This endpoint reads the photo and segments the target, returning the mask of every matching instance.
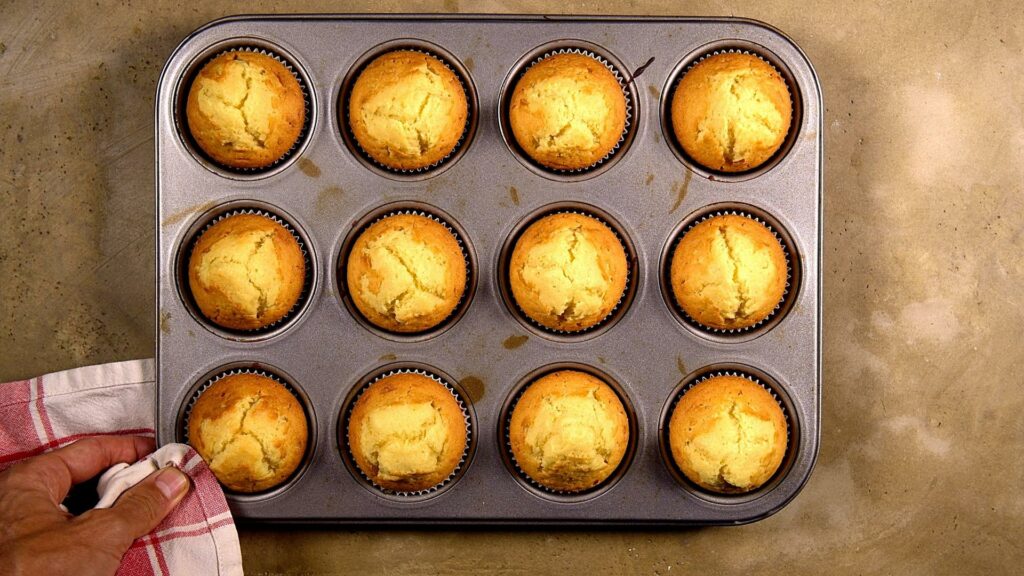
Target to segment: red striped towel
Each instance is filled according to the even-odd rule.
[[[84,367],[46,375],[32,379],[0,384],[0,472],[21,460],[64,446],[84,437],[102,435],[154,435],[155,378],[152,359]],[[121,492],[159,467],[172,463],[191,477],[192,489],[182,502],[153,532],[135,541],[122,559],[118,575],[216,574],[231,576],[243,573],[236,529],[220,485],[200,456],[187,445],[170,443],[132,466],[119,465],[104,475],[99,487],[101,502],[110,502]]]

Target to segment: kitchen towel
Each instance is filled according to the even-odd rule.
[[[81,438],[103,435],[127,435],[154,436],[156,395],[153,359],[147,359],[83,367],[24,380],[0,384],[0,472],[22,460],[69,444]],[[102,475],[98,487],[100,508],[111,505],[121,493],[158,468],[172,464],[190,476],[192,488],[182,502],[149,534],[136,540],[123,557],[117,574],[132,575],[212,574],[231,576],[243,574],[237,532],[221,487],[201,457],[185,444],[168,444],[133,465],[119,464]]]

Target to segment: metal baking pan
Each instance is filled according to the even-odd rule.
[[[250,367],[268,371],[290,384],[306,407],[312,426],[307,461],[288,483],[264,494],[227,496],[235,516],[244,520],[343,524],[658,525],[739,524],[766,517],[788,504],[808,479],[818,451],[821,401],[822,107],[819,80],[804,53],[781,32],[755,21],[730,18],[463,16],[236,16],[205,25],[182,42],[164,67],[156,99],[158,441],[181,441],[183,409],[201,383],[226,369]],[[337,275],[348,237],[376,213],[397,207],[425,210],[453,221],[467,246],[473,270],[471,297],[462,315],[435,332],[405,338],[372,329],[348,305]],[[415,496],[385,494],[352,470],[339,436],[345,408],[359,386],[379,373],[394,368],[425,369],[456,384],[469,408],[473,443],[459,476],[442,490]],[[533,216],[554,208],[588,210],[611,222],[628,243],[635,267],[631,293],[613,320],[580,336],[549,334],[517,316],[499,274],[509,238]],[[572,496],[546,493],[521,478],[509,463],[501,423],[519,386],[555,366],[577,366],[612,380],[629,408],[634,440],[621,469],[599,489]],[[373,165],[351,146],[338,112],[353,71],[380,51],[404,46],[432,51],[460,73],[473,102],[468,134],[454,159],[427,173],[393,174]],[[197,153],[181,123],[182,102],[192,73],[214,54],[239,45],[268,50],[288,60],[308,91],[310,119],[306,135],[289,158],[267,171],[241,174],[220,168]],[[687,323],[665,295],[663,262],[675,235],[688,223],[713,209],[746,211],[766,220],[783,236],[793,268],[790,291],[780,312],[758,329],[738,334],[711,333]],[[504,96],[522,67],[545,52],[574,47],[597,53],[618,69],[632,102],[630,132],[621,149],[595,171],[553,174],[527,161],[505,137]],[[180,268],[196,232],[223,211],[241,208],[268,210],[287,221],[302,239],[309,256],[310,280],[303,306],[278,327],[256,334],[231,333],[211,326],[194,312]],[[741,370],[769,386],[781,400],[790,423],[790,449],[779,472],[765,487],[744,496],[711,495],[684,481],[665,456],[662,425],[674,397],[687,382],[719,370]],[[666,115],[673,84],[688,64],[711,51],[752,50],[773,64],[788,81],[794,98],[794,125],[780,153],[763,168],[740,175],[714,174],[693,165],[675,145]]]

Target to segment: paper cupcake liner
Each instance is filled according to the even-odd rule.
[[[387,212],[377,217],[363,226],[357,234],[353,236],[353,243],[371,226],[388,218],[399,215],[412,215],[425,217],[442,225],[455,239],[463,256],[466,269],[466,279],[461,296],[452,310],[445,318],[432,327],[416,332],[400,332],[389,330],[373,323],[359,312],[363,320],[376,328],[397,336],[415,336],[434,331],[446,326],[453,318],[457,316],[466,304],[466,298],[470,291],[475,272],[467,247],[461,235],[444,219],[432,213],[413,208],[405,208]],[[346,256],[346,263],[351,254],[351,245]],[[358,308],[353,307],[358,313]]]
[[[792,440],[791,435],[792,426],[789,412],[772,386],[766,384],[754,375],[738,370],[725,369],[711,372],[689,381],[676,393],[669,406],[662,427],[663,442],[666,447],[670,446],[669,437],[669,423],[676,408],[683,396],[698,384],[716,377],[725,376],[739,377],[756,384],[769,393],[779,406],[782,412],[786,426],[787,451],[790,450]],[[705,491],[707,490],[698,486],[687,478],[679,468],[669,450],[666,454],[667,459],[671,467],[678,472],[679,476],[700,490]],[[733,493],[725,492],[716,494],[727,496]],[[734,494],[743,495],[747,492]]]
[[[793,276],[793,267],[789,246],[771,224],[746,211],[729,209],[711,212],[692,222],[681,231],[673,241],[668,251],[663,273],[667,279],[666,285],[671,292],[669,296],[674,310],[690,325],[702,331],[716,335],[738,336],[758,330],[775,317],[786,303],[791,296],[790,289]],[[753,325],[740,328],[720,329],[704,325],[688,314],[679,304],[672,289],[671,274],[671,262],[678,246],[684,236],[688,233],[697,225],[712,218],[723,215],[734,215],[748,218],[762,225],[771,232],[782,248],[786,264],[786,282],[782,296],[770,313]]]
[[[581,490],[571,491],[552,488],[537,481],[521,468],[512,449],[510,433],[512,416],[518,403],[531,385],[552,372],[548,372],[534,378],[520,387],[511,401],[507,410],[507,415],[504,420],[502,433],[504,444],[504,448],[518,476],[531,486],[545,493],[562,497],[571,497],[585,495],[600,490],[617,477],[619,469],[627,462],[625,457],[608,476],[598,484]],[[628,415],[630,410],[629,406],[620,396],[620,401]],[[618,397],[620,393],[602,378],[594,375],[600,380],[611,387]],[[630,424],[630,435],[637,434]]]
[[[260,328],[250,329],[239,329],[222,326],[206,316],[195,302],[188,284],[188,275],[184,273],[184,284],[188,289],[189,297],[197,314],[205,321],[221,330],[248,336],[257,336],[271,332],[290,321],[306,302],[312,290],[313,278],[313,267],[310,255],[302,238],[288,221],[269,211],[255,208],[240,208],[223,212],[212,219],[197,232],[189,244],[187,253],[181,262],[187,267],[196,245],[202,236],[214,225],[230,217],[243,214],[263,216],[280,225],[288,231],[297,242],[303,257],[304,265],[304,279],[302,291],[296,301],[286,314],[276,321]]]
[[[790,118],[794,118],[793,92],[787,79],[774,64],[755,51],[743,49],[727,48],[729,49],[719,49],[708,52],[690,62],[673,80],[669,94],[669,104],[666,108],[671,115],[671,101],[674,97],[679,85],[684,77],[698,64],[711,57],[723,54],[741,54],[753,56],[770,66],[782,79],[789,96],[790,108]],[[695,160],[689,159],[695,164],[717,174],[733,175],[760,169],[770,163],[783,149],[787,140],[793,130],[792,120],[778,150],[762,163],[742,172],[727,172],[707,167]],[[669,118],[669,125],[672,138],[681,151],[683,146],[677,140]]]
[[[195,404],[201,395],[209,389],[213,384],[230,376],[242,374],[249,374],[268,378],[281,385],[297,399],[308,421],[309,417],[304,401],[292,385],[275,374],[267,371],[254,368],[235,368],[222,371],[203,382],[193,393],[185,408],[183,416],[183,430],[182,437],[184,443],[189,444],[188,432],[190,416]]]
[[[394,51],[408,51],[421,53],[434,58],[440,62],[455,75],[464,93],[467,103],[467,114],[466,121],[461,134],[455,145],[444,157],[429,165],[414,169],[403,169],[392,167],[378,161],[361,146],[351,129],[349,113],[349,104],[351,88],[346,92],[342,106],[342,110],[344,125],[342,129],[346,131],[349,141],[363,159],[381,170],[400,176],[411,176],[423,174],[437,169],[451,160],[464,146],[472,124],[472,117],[476,105],[467,86],[466,80],[459,71],[451,66],[446,57],[431,51],[416,47],[393,47],[368,60],[353,76],[353,83],[367,66],[379,57]]]
[[[243,168],[227,165],[216,161],[198,146],[198,144],[194,144],[196,151],[202,155],[205,160],[223,171],[244,175],[253,175],[269,171],[279,166],[294,156],[296,152],[308,137],[313,116],[312,101],[309,89],[302,77],[288,59],[268,49],[249,45],[243,45],[234,47],[218,52],[210,57],[197,68],[196,74],[213,60],[225,54],[236,52],[245,52],[256,53],[271,57],[283,65],[293,76],[296,80],[302,93],[304,106],[304,116],[303,125],[293,145],[275,161],[265,166],[253,168]],[[189,132],[189,138],[195,141]],[[187,119],[185,119],[186,128],[187,132]]]
[[[510,86],[510,90],[514,91],[515,87],[526,72],[543,60],[552,56],[563,54],[575,54],[587,56],[599,62],[612,73],[619,85],[625,100],[626,107],[624,127],[618,140],[611,150],[600,159],[586,167],[574,169],[563,169],[548,167],[535,160],[523,151],[524,156],[532,163],[546,171],[562,175],[579,175],[596,169],[606,162],[619,152],[631,131],[634,105],[632,94],[628,87],[629,82],[616,67],[605,58],[593,51],[580,48],[562,48],[546,52],[532,61],[520,71],[516,78],[516,82]],[[503,112],[508,115],[508,109]],[[511,140],[515,140],[513,135]]]
[[[549,216],[560,214],[573,214],[585,216],[595,219],[609,229],[620,243],[627,258],[627,272],[625,285],[619,299],[609,312],[597,323],[577,331],[564,331],[548,327],[535,320],[524,311],[516,299],[511,289],[511,270],[507,265],[503,280],[508,286],[508,298],[519,314],[527,323],[541,331],[555,335],[570,337],[580,336],[592,333],[608,325],[616,316],[633,287],[632,269],[630,260],[636,260],[635,256],[631,256],[630,248],[619,233],[616,227],[603,218],[586,210],[565,209],[544,213],[538,216],[522,227],[516,239],[517,242],[529,226],[538,221]],[[508,261],[511,262],[511,256],[516,246],[512,245],[508,253]]]
[[[345,449],[353,468],[363,480],[377,490],[387,495],[402,498],[415,498],[433,494],[448,486],[459,477],[465,466],[469,455],[473,432],[468,408],[457,390],[445,379],[431,372],[415,368],[398,368],[381,373],[363,385],[347,406],[343,421],[345,441]],[[448,477],[431,487],[422,490],[412,491],[398,491],[389,489],[382,486],[369,477],[357,463],[348,440],[348,428],[350,424],[351,415],[358,400],[372,385],[390,376],[407,373],[424,376],[442,385],[456,400],[463,415],[466,431],[466,441],[463,453],[458,463]]]

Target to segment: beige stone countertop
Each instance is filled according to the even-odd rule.
[[[564,12],[751,17],[781,28],[805,50],[820,75],[825,105],[825,205],[823,426],[818,464],[803,492],[777,515],[742,527],[663,530],[458,530],[240,529],[245,568],[251,574],[439,574],[650,573],[1009,574],[1024,564],[1024,348],[1024,6],[1017,1],[869,3],[751,2],[557,2],[356,2],[116,2],[0,2],[0,371],[1,381],[88,364],[154,355],[154,173],[153,100],[161,65],[182,38],[206,22],[232,13],[374,11]]]

